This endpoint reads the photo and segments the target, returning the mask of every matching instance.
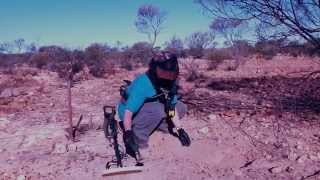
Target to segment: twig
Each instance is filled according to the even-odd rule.
[[[250,161],[246,162],[243,166],[240,167],[240,169],[245,168],[251,165],[251,163],[252,165],[255,160]]]
[[[304,176],[300,179],[303,180],[316,176],[320,175],[320,170],[317,171],[312,174],[305,177]]]

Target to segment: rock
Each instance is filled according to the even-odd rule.
[[[7,127],[7,126],[10,122],[7,118],[1,117],[0,118],[0,129],[3,129]]]
[[[34,94],[34,92],[29,92],[28,94],[29,96],[33,96]]]
[[[269,172],[274,173],[272,174],[276,174],[279,173],[283,171],[283,169],[280,165],[279,167],[273,167],[269,169]]]
[[[218,117],[214,114],[210,114],[208,117],[210,121],[215,121],[217,118]]]
[[[303,155],[299,157],[298,156],[297,161],[299,163],[303,163],[308,159],[307,155]]]
[[[15,179],[18,180],[26,180],[26,176],[24,175],[20,175]]]
[[[209,132],[209,128],[208,127],[204,127],[198,130],[198,131],[203,134],[207,134]]]
[[[242,176],[243,174],[241,170],[238,169],[234,171],[234,174],[237,176]]]
[[[271,123],[262,123],[262,126],[266,128],[267,128],[271,127]]]
[[[76,144],[68,144],[67,147],[67,152],[73,152],[77,151],[78,148]]]
[[[296,149],[300,150],[304,149],[303,148],[302,142],[298,141],[296,146],[295,147]]]
[[[29,135],[31,136],[26,136],[26,137],[22,145],[22,147],[30,147],[34,145],[35,144],[37,144],[43,140],[47,139],[47,135],[46,134],[42,134],[38,133],[40,134]]]
[[[1,92],[0,97],[1,98],[8,98],[13,96],[13,93],[11,88],[6,88],[8,89],[5,89]]]
[[[2,179],[0,180],[5,179],[11,179],[10,175],[9,174],[5,172],[3,174],[0,170],[0,175],[2,176],[0,176]]]
[[[292,160],[296,160],[298,155],[296,153],[292,152],[289,154],[289,159]]]
[[[311,155],[309,156],[310,160],[314,161],[318,161],[318,159],[319,161],[318,156],[314,155]]]
[[[67,148],[65,144],[61,143],[58,143],[54,145],[54,149],[52,153],[55,154],[62,154],[67,152]]]
[[[16,89],[12,89],[12,96],[16,97],[17,96],[21,95],[22,93],[20,90]]]
[[[267,153],[266,158],[267,160],[271,160],[272,159],[272,155],[268,154]]]

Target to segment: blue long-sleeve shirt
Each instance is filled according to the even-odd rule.
[[[128,87],[126,92],[128,96],[127,101],[121,101],[118,105],[118,109],[119,119],[122,121],[124,118],[124,114],[125,110],[128,110],[134,114],[135,113],[142,107],[146,99],[150,98],[156,95],[157,94],[155,89],[151,81],[147,75],[146,73],[137,76]],[[177,96],[175,95],[173,99],[172,104],[176,104],[177,100]]]

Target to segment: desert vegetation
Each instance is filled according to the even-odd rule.
[[[132,23],[138,32],[146,35],[146,40],[127,45],[120,43],[113,45],[107,43],[93,43],[83,48],[75,49],[53,45],[40,46],[21,38],[8,42],[0,42],[0,165],[0,179],[69,179],[73,178],[96,179],[100,178],[98,167],[103,167],[108,158],[112,158],[113,154],[112,148],[107,146],[101,130],[103,105],[114,105],[120,96],[118,91],[123,79],[131,80],[137,75],[145,71],[151,58],[156,51],[163,50],[175,53],[179,58],[181,70],[179,78],[179,96],[184,103],[188,105],[189,111],[185,119],[185,126],[192,139],[192,146],[187,150],[182,149],[174,139],[157,132],[152,138],[149,154],[152,158],[146,162],[148,171],[136,176],[125,175],[119,178],[153,179],[156,175],[162,179],[316,179],[320,177],[320,92],[320,1],[309,0],[195,0],[193,5],[200,8],[205,16],[212,18],[207,31],[195,31],[184,37],[177,34],[173,36],[160,46],[156,45],[170,18],[170,12],[151,4],[141,5],[137,10],[135,19]],[[67,121],[74,120],[83,115],[82,123],[88,126],[77,137],[79,141],[75,142],[66,137]]]

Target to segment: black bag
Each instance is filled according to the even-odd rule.
[[[126,83],[125,84],[121,86],[119,90],[120,94],[121,97],[125,100],[129,99],[128,98],[127,89],[128,87],[131,83],[131,81],[127,80],[122,80]]]

